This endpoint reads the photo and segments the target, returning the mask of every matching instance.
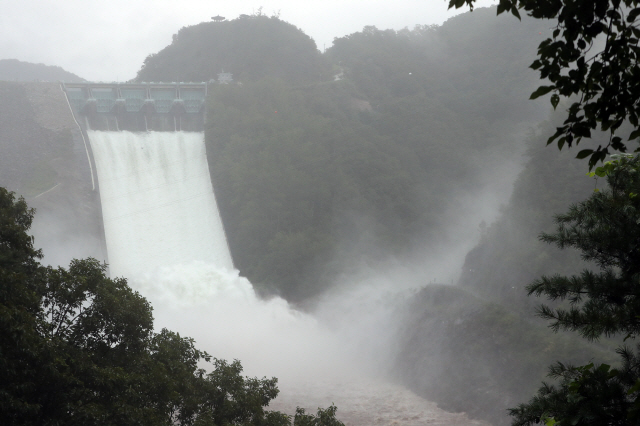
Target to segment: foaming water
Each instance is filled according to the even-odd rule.
[[[239,274],[233,267],[209,176],[203,133],[161,132],[138,133],[90,131],[89,135],[98,173],[111,276],[126,276],[133,288],[141,292],[152,304],[157,329],[165,327],[196,339],[198,347],[220,358],[241,360],[247,374],[309,379],[311,375],[325,377],[332,372],[340,376],[352,374],[354,369],[345,365],[350,356],[344,351],[335,351],[341,346],[336,337],[310,316],[293,309],[281,298],[262,300],[258,298],[250,282]]]
[[[334,374],[340,377],[354,373],[352,368],[347,366],[350,356],[346,351],[336,351],[340,346],[338,337],[312,317],[291,308],[286,301],[278,297],[267,300],[260,299],[247,279],[238,275],[238,271],[218,268],[214,265],[198,261],[190,263],[163,267],[133,280],[132,284],[151,300],[157,323],[195,338],[198,347],[206,350],[216,357],[226,359],[240,359],[248,375],[276,377],[288,380],[317,380]]]

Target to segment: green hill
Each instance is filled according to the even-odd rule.
[[[66,71],[60,67],[41,64],[37,64],[20,61],[16,59],[0,59],[0,81],[10,81],[31,82],[35,81],[64,82],[84,82],[85,80],[72,73]]]
[[[523,27],[494,17],[495,10],[480,10],[473,12],[473,26],[466,15],[451,20],[441,27],[418,27],[413,30],[379,30],[373,27],[340,39],[325,54],[337,76],[333,81],[319,80],[300,86],[276,74],[240,85],[222,85],[211,88],[207,122],[207,150],[221,212],[236,265],[254,284],[299,301],[322,291],[341,273],[361,263],[375,263],[388,256],[404,256],[429,244],[435,248],[449,244],[448,224],[467,210],[464,200],[495,184],[495,164],[515,162],[524,148],[520,142],[525,128],[544,116],[545,106],[525,101],[536,82],[534,73],[528,72],[519,52],[535,48],[530,33],[540,34],[538,24],[527,21]],[[495,49],[492,43],[502,36],[519,46],[513,49]],[[472,38],[474,53],[470,58],[464,43]],[[475,25],[478,29],[472,37],[466,32]]]
[[[217,74],[224,71],[233,74],[235,80],[244,82],[257,80],[266,77],[275,77],[297,84],[327,78],[329,69],[312,39],[296,27],[277,18],[261,15],[243,16],[234,20],[219,22],[204,22],[194,26],[182,28],[173,38],[172,43],[160,51],[147,57],[135,80],[140,81],[207,81],[217,78]]]

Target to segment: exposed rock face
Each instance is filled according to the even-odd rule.
[[[36,246],[44,249],[45,263],[66,265],[70,259],[92,256],[102,260],[106,260],[98,192],[92,181],[88,157],[81,133],[74,120],[59,83],[32,83],[0,82],[0,181],[0,185],[24,197],[30,206],[37,209],[32,231],[36,239]]]

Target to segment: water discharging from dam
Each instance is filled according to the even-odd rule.
[[[216,204],[206,159],[203,132],[122,132],[88,131],[97,169],[111,277],[127,277],[130,285],[152,302],[157,330],[164,327],[195,339],[197,347],[223,359],[240,359],[248,376],[278,376],[282,394],[272,406],[292,415],[297,405],[311,409],[336,403],[339,417],[348,425],[415,425],[427,423],[438,425],[479,425],[462,414],[447,413],[400,387],[385,384],[367,377],[367,360],[361,351],[354,350],[356,328],[347,338],[309,315],[294,310],[281,297],[263,301],[257,296],[251,284],[234,269]],[[359,323],[352,318],[343,320],[352,326]],[[374,337],[383,340],[380,332]]]
[[[301,365],[298,360],[308,358],[320,370],[334,368],[339,357],[326,353],[322,348],[335,347],[330,336],[310,317],[290,308],[284,299],[259,300],[249,281],[239,276],[232,263],[216,204],[205,153],[204,134],[199,132],[122,132],[88,131],[97,168],[111,277],[127,277],[131,285],[152,302],[157,328],[165,327],[195,338],[199,347],[221,358],[242,360],[248,374],[263,376],[297,375],[296,368],[307,370],[309,365]]]
[[[206,158],[203,134],[194,132],[153,132],[143,133],[90,131],[90,138],[98,172],[106,238],[112,274],[132,277],[144,267],[157,267],[199,260],[212,263],[222,268],[233,269],[232,263],[211,184]]]

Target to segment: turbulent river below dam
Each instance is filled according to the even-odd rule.
[[[347,425],[481,425],[486,423],[471,420],[464,414],[446,412],[402,387],[388,382],[380,374],[380,353],[385,344],[385,333],[376,322],[382,319],[365,306],[369,315],[360,321],[340,317],[340,309],[332,310],[330,324],[323,320],[327,315],[315,315],[295,310],[282,298],[260,299],[249,282],[234,269],[215,199],[206,158],[203,132],[120,132],[88,131],[97,170],[111,276],[127,277],[131,286],[152,302],[156,329],[168,328],[195,339],[198,347],[219,358],[241,360],[247,376],[279,377],[280,396],[269,407],[292,415],[298,405],[312,412],[333,403],[338,407],[337,417]],[[341,300],[342,306],[348,305],[350,300]]]

